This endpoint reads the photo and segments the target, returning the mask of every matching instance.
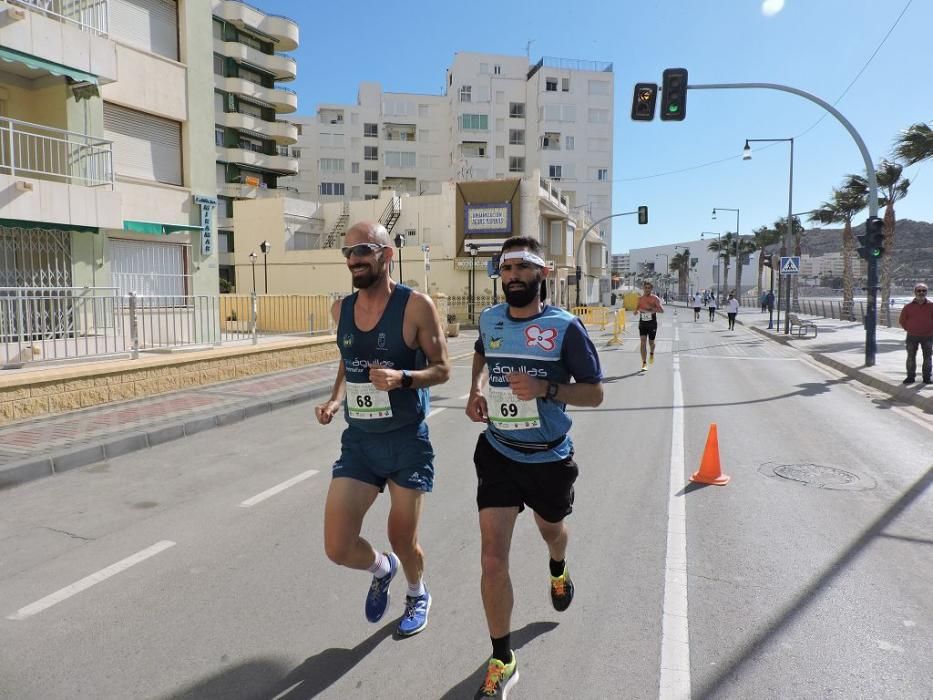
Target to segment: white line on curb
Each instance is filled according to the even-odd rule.
[[[689,700],[691,691],[688,616],[686,541],[686,496],[676,494],[683,489],[685,475],[684,466],[684,415],[682,382],[679,357],[676,352],[673,356],[673,405],[667,539],[665,566],[665,582],[662,615],[661,655],[659,700]],[[678,329],[675,325],[674,342],[679,340]]]
[[[37,601],[20,609],[15,613],[6,618],[10,620],[23,620],[73,596],[169,548],[176,545],[173,541],[163,540],[120,561],[96,572]]]
[[[240,503],[240,507],[250,507],[267,499],[295,485],[308,478],[317,474],[319,470],[309,470],[295,476]]]

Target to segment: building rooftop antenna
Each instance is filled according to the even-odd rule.
[[[536,40],[528,40],[526,44],[526,55],[530,63],[530,49],[531,45]]]

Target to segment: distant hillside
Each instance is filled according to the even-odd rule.
[[[896,222],[894,255],[895,283],[902,282],[909,285],[918,280],[923,280],[933,284],[933,223],[903,219]],[[842,251],[842,227],[838,228],[817,228],[807,229],[802,239],[802,253],[817,256]],[[853,226],[855,236],[859,234],[864,224],[864,219]]]

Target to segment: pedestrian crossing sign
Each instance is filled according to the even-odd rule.
[[[780,273],[789,275],[794,274],[799,274],[800,270],[800,256],[783,256],[780,261]]]

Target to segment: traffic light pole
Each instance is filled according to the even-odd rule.
[[[639,213],[636,209],[635,211],[623,212],[609,215],[594,222],[586,229],[577,247],[575,258],[576,265],[575,268],[576,290],[576,307],[581,306],[580,289],[582,278],[582,267],[580,264],[580,256],[588,234],[596,225],[615,217],[626,215],[634,215]]]
[[[876,217],[878,212],[877,178],[871,157],[863,140],[851,123],[836,109],[830,104],[810,93],[785,85],[769,83],[728,83],[726,84],[715,84],[687,85],[687,90],[750,89],[769,89],[792,93],[816,103],[834,116],[846,129],[855,142],[863,158],[868,183],[869,217]],[[865,361],[866,366],[874,366],[876,357],[876,315],[878,280],[877,258],[870,258],[868,262],[868,292],[866,318]],[[788,227],[792,225],[789,219]]]

